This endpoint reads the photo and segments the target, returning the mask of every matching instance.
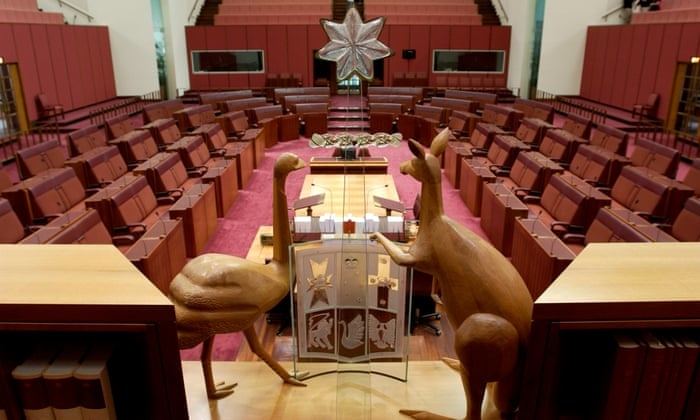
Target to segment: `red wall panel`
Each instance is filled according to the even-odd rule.
[[[211,50],[226,50],[227,46],[226,27],[222,26],[205,26],[206,49]],[[208,75],[209,79],[209,89],[226,89],[229,85],[229,73],[221,72],[223,73],[211,73]]]
[[[695,56],[697,54],[698,46],[700,39],[700,23],[684,23],[682,29],[681,38],[678,52],[677,61],[684,62],[689,62],[691,57]]]
[[[82,79],[82,87],[85,97],[85,102],[81,104],[81,106],[90,104],[96,102],[97,98],[95,88],[94,77],[92,73],[92,66],[90,62],[91,59],[88,42],[89,32],[87,27],[76,27],[76,39],[83,44],[79,46],[80,68],[80,72]]]
[[[66,56],[66,62],[68,74],[68,80],[70,88],[73,106],[73,107],[77,107],[86,102],[81,86],[82,84],[80,69],[80,60],[78,51],[79,45],[77,40],[75,27],[69,26],[63,32],[63,37],[64,49]]]
[[[111,52],[110,43],[109,31],[108,27],[102,27],[99,33],[101,47],[100,51],[103,73],[105,76],[106,98],[110,98],[116,96],[116,85],[114,75],[114,69]]]
[[[279,75],[281,73],[290,73],[288,65],[287,38],[286,25],[267,26],[267,44],[266,51],[268,67],[267,70],[268,73],[275,73]]]
[[[247,49],[256,49],[265,50],[267,47],[267,26],[255,25],[246,27],[247,33]],[[250,87],[255,88],[265,87],[265,73],[249,73],[249,81]],[[265,67],[264,65],[265,71],[268,71],[270,59],[268,52],[264,53]]]
[[[630,48],[630,56],[629,61],[625,63],[626,73],[625,89],[622,107],[631,109],[636,102],[642,71],[648,35],[648,25],[633,25],[632,42]]]
[[[604,60],[604,71],[602,77],[601,90],[599,93],[598,100],[604,103],[612,103],[612,91],[614,83],[614,74],[618,58],[620,39],[622,27],[618,26],[614,26],[608,31],[606,52]]]
[[[674,25],[665,25],[664,34],[663,47],[659,56],[659,63],[654,92],[659,93],[660,98],[658,115],[662,118],[666,118],[668,108],[677,65],[678,50],[681,40],[682,24],[676,24]]]
[[[17,55],[18,66],[21,74],[25,100],[27,107],[29,118],[33,120],[37,117],[35,102],[36,95],[41,92],[41,87],[34,52],[30,26],[29,24],[13,24],[13,33]],[[49,100],[56,100],[55,96]]]
[[[9,63],[13,63],[17,61],[17,56],[13,38],[12,25],[8,23],[0,23],[0,39],[5,41],[0,43],[0,56],[4,58],[5,61]]]
[[[393,52],[393,55],[399,54],[400,56],[401,53],[392,48],[390,44],[389,30],[387,26],[385,26],[380,34],[379,39],[380,41],[391,48]],[[388,57],[383,60],[384,62],[384,70],[383,81],[387,86],[389,82],[392,70],[390,57]],[[374,76],[377,77],[377,75]]]
[[[430,50],[427,52],[430,57],[429,72],[430,70],[430,81],[431,85],[436,85],[436,76],[432,69],[432,61],[433,51],[436,49],[451,49],[451,41],[450,37],[451,29],[449,26],[436,26],[434,25],[430,27]]]
[[[477,50],[488,50],[490,46],[491,26],[470,26],[470,49]]]
[[[634,25],[621,26],[621,30],[618,50],[612,85],[610,103],[617,106],[624,107],[625,90],[629,61],[631,54],[631,47],[633,36]]]
[[[306,27],[302,25],[289,25],[287,28],[286,48],[288,53],[288,69],[291,74],[300,74],[302,78],[302,83],[306,86],[312,85],[308,76],[309,66],[312,65],[312,55],[308,48],[306,32]]]
[[[47,95],[50,102],[58,103],[58,96],[56,88],[56,83],[52,69],[51,54],[45,25],[30,25],[30,29],[32,37],[32,42],[35,62],[39,79],[41,92]],[[45,69],[49,71],[41,71]]]
[[[102,28],[96,27],[88,27],[89,38],[90,62],[91,65],[95,90],[95,101],[99,101],[107,96],[104,80],[103,68],[101,63],[102,59],[100,52],[100,45],[99,30]]]
[[[590,97],[591,85],[591,74],[593,70],[592,60],[588,59],[584,59],[582,71],[582,77],[580,85],[580,95],[584,97]],[[594,32],[594,27],[588,27],[587,32],[585,51],[584,56],[588,58],[588,57],[592,57],[593,51],[595,47],[593,41],[593,37],[592,32]]]
[[[389,38],[390,46],[396,53],[395,55],[389,58],[391,65],[391,73],[388,78],[393,85],[393,78],[395,73],[404,73],[409,71],[408,60],[402,59],[402,50],[405,49],[411,48],[410,43],[410,27],[407,25],[392,25],[387,28],[389,31]]]
[[[449,49],[469,49],[470,43],[470,31],[468,26],[450,26],[449,43]]]
[[[247,49],[247,38],[245,29],[241,26],[226,26],[226,49],[239,50],[243,50]],[[230,87],[235,88],[244,88],[249,85],[248,74],[246,73],[230,73],[228,76],[228,82]]]
[[[60,99],[60,103],[67,109],[73,108],[73,103],[70,86],[67,64],[66,65],[67,57],[64,48],[62,33],[62,27],[58,25],[47,25],[47,36],[48,36],[53,72],[56,83],[57,94]]]
[[[416,25],[410,26],[409,39],[409,48],[417,50],[416,58],[412,60],[403,60],[408,62],[408,71],[413,72],[422,72],[427,74],[431,64],[430,43],[430,27],[426,25]]]
[[[599,30],[594,38],[595,46],[595,53],[593,59],[593,63],[594,71],[592,76],[591,89],[591,99],[598,100],[600,99],[605,69],[605,64],[608,35],[607,31]]]
[[[635,103],[640,103],[640,101],[645,101],[649,94],[654,91],[659,61],[659,56],[663,42],[663,35],[664,25],[650,25],[649,28],[645,53],[637,96]]]
[[[185,26],[186,34],[186,40],[188,55],[188,59],[190,78],[190,87],[194,90],[205,90],[209,88],[209,77],[205,74],[197,74],[193,73],[192,60],[192,51],[197,50],[202,50],[206,49],[206,38],[205,31],[206,27],[200,26]]]
[[[432,83],[436,82],[431,71],[433,49],[465,49],[472,48],[487,49],[492,48],[505,49],[509,55],[510,37],[510,27],[480,27],[432,25],[391,25],[384,28],[379,39],[394,50],[394,55],[384,61],[384,71],[385,85],[391,85],[394,72],[428,72]],[[319,49],[328,42],[327,36],[319,25],[298,25],[278,26],[249,25],[245,26],[224,26],[226,41],[221,45],[228,49],[265,49],[265,72],[278,73],[301,73],[305,85],[313,85],[313,51]],[[204,27],[186,27],[188,53],[193,49],[202,49],[210,47],[212,37],[204,35]],[[193,90],[214,88],[207,76],[190,74],[191,86]],[[246,85],[254,88],[264,86],[266,74],[248,74]],[[222,87],[237,88],[243,87],[247,76],[235,75],[228,75],[228,86]],[[401,57],[402,50],[408,48],[416,49],[417,59],[408,61]],[[478,38],[471,43],[473,37]]]

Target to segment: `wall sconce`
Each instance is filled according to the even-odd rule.
[[[690,61],[693,65],[694,64],[700,63],[700,57],[694,56],[696,57],[691,57]]]
[[[0,56],[0,64],[4,64],[4,57]]]

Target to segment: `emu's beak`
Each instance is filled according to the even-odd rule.
[[[305,167],[306,167],[306,163],[303,159],[299,158],[296,165],[294,169],[296,170],[301,169]]]

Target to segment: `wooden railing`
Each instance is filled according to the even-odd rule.
[[[587,102],[581,101],[574,98],[552,94],[541,90],[537,90],[535,100],[551,104],[557,112],[569,114],[571,113],[590,119],[597,124],[605,124],[607,120],[607,109],[603,107],[596,107]]]

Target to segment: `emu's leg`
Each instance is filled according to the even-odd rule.
[[[264,349],[259,340],[256,332],[254,326],[250,326],[243,331],[243,332],[252,351],[258,356],[286,383],[298,386],[306,386],[306,384],[298,380],[292,376],[275,360]]]
[[[214,381],[211,363],[211,354],[214,340],[214,336],[208,338],[204,341],[200,358],[204,374],[207,395],[209,399],[221,399],[233,393],[237,383],[228,385],[224,382],[215,383]]]

